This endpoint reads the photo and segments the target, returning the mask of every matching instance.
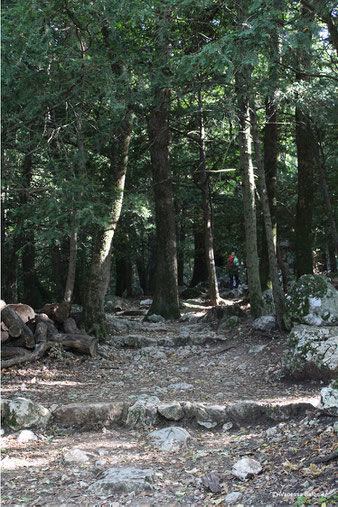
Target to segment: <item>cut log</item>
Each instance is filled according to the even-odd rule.
[[[36,343],[40,343],[48,341],[47,340],[48,325],[44,322],[39,322],[36,327],[35,336],[34,334]]]
[[[9,327],[8,332],[11,337],[16,338],[20,337],[22,333],[22,331],[21,327],[17,324],[15,324],[17,323],[13,324]]]
[[[22,336],[16,339],[11,339],[6,342],[6,347],[10,347],[12,348],[19,347],[25,347],[29,349],[33,349],[35,346],[35,340],[33,335],[32,337],[26,336]]]
[[[68,317],[63,324],[63,326],[65,333],[74,334],[82,334],[81,330],[79,330],[74,319],[72,317]]]
[[[25,324],[34,319],[35,317],[35,312],[32,307],[26,304],[19,303],[17,304],[12,304],[6,305],[11,308],[12,308]]]
[[[37,344],[33,351],[29,351],[26,349],[17,347],[12,349],[15,351],[15,356],[1,361],[1,368],[7,368],[25,362],[31,362],[40,358],[45,354],[45,352],[51,348],[53,344],[52,342],[44,342]]]
[[[0,300],[0,311],[2,311],[5,306],[7,306],[5,302],[6,301]]]
[[[59,332],[53,321],[45,314],[41,313],[42,314],[37,315],[35,319],[35,321],[37,324],[41,322],[43,322],[47,327],[47,337],[51,337],[54,335],[59,333]]]
[[[93,356],[97,355],[98,346],[98,342],[96,338],[91,336],[86,335],[74,334],[63,334],[59,333],[50,338],[51,341],[59,343],[63,345],[67,349],[78,352],[84,354],[88,354],[93,357]]]
[[[48,317],[54,321],[61,323],[62,323],[68,318],[70,314],[71,306],[70,304],[66,302],[61,302],[63,303],[48,304],[44,305],[41,311],[43,313],[47,314]]]
[[[1,343],[6,342],[8,340],[9,340],[10,337],[8,331],[9,330],[1,329]]]
[[[30,340],[28,339],[34,338],[33,332],[29,328],[22,320],[19,315],[17,315],[16,311],[8,304],[2,311],[2,317],[3,321],[9,330],[13,325],[19,326],[21,330],[21,337]]]

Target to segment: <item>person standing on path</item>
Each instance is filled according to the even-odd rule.
[[[234,286],[234,281],[235,283],[235,288],[238,288],[239,284],[239,261],[235,254],[235,252],[233,252],[228,256],[227,261],[227,269],[229,276],[229,289],[232,290]]]

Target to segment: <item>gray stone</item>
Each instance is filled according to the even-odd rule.
[[[45,427],[51,416],[51,412],[46,408],[41,405],[35,403],[28,399],[19,397],[11,400],[1,399],[1,419],[4,428],[8,427],[12,429],[21,429],[35,427]]]
[[[338,324],[338,292],[324,275],[314,275],[308,274],[300,277],[298,281],[292,287],[287,297],[287,313],[289,321],[312,326],[333,326]]]
[[[63,458],[66,463],[80,463],[78,464],[84,463],[88,463],[90,460],[90,458],[86,452],[80,449],[76,448],[72,448],[64,453]]]
[[[131,428],[138,426],[148,427],[156,424],[158,417],[158,412],[157,407],[160,403],[160,399],[154,396],[141,395],[135,403],[128,410],[126,425]]]
[[[38,437],[30,430],[22,430],[18,436],[17,438],[17,442],[23,443],[26,442],[37,441],[38,439]]]
[[[144,347],[153,346],[157,344],[156,340],[142,334],[128,334],[128,335],[117,337],[114,341],[114,345],[116,346],[130,348],[140,348]]]
[[[158,411],[165,419],[170,420],[177,421],[183,419],[185,414],[183,409],[180,403],[178,402],[171,402],[167,403],[162,403],[158,405]]]
[[[282,359],[282,370],[285,374],[296,378],[305,379],[332,379],[337,378],[338,370],[338,327],[317,327],[300,324],[293,328],[288,338],[287,347]]]
[[[155,314],[154,314],[147,316],[147,321],[154,323],[158,323],[166,321],[165,320],[165,318],[163,316]]]
[[[106,315],[106,321],[108,329],[110,334],[114,334],[113,344],[115,344],[117,334],[125,333],[131,330],[134,332],[141,331],[145,328],[142,323],[137,321],[133,321],[128,319],[124,319],[120,317],[114,317],[110,315]]]
[[[260,463],[254,459],[248,458],[243,458],[234,465],[232,470],[232,474],[238,478],[244,480],[258,474],[262,471],[262,467]]]
[[[225,504],[229,504],[229,505],[238,503],[242,496],[242,493],[240,492],[232,492],[226,496],[224,500]]]
[[[197,420],[197,424],[204,427],[208,429],[211,429],[216,427],[218,423],[213,421],[205,421]]]
[[[273,293],[272,289],[268,289],[263,292],[262,296],[263,300],[263,309],[264,315],[275,315],[275,306],[273,297]]]
[[[329,386],[322,389],[321,392],[321,398],[319,408],[333,415],[338,415],[338,380],[334,380]]]
[[[151,490],[155,479],[155,475],[154,471],[150,469],[128,468],[120,468],[116,467],[107,470],[103,475],[103,477],[90,486],[88,490],[100,495],[106,495],[110,493],[132,493],[130,492],[140,493],[145,490]]]
[[[152,303],[152,299],[146,299],[139,302],[140,306],[150,306]]]
[[[127,407],[124,402],[99,402],[95,403],[89,402],[81,402],[58,406],[53,413],[53,420],[59,425],[66,427],[72,426],[84,428],[89,428],[98,425],[104,426],[121,422]]]
[[[255,402],[251,401],[243,401],[228,406],[226,410],[227,416],[229,418],[235,423],[239,425],[245,424],[247,425],[256,423],[264,417],[265,413],[264,407]]]
[[[185,390],[189,390],[193,389],[193,385],[185,382],[181,382],[179,383],[175,383],[168,385],[168,389],[184,391]]]
[[[273,330],[276,329],[277,325],[275,317],[274,317],[270,315],[265,315],[254,320],[253,323],[253,328],[259,330],[268,332]]]
[[[238,327],[239,323],[239,317],[235,315],[233,316],[231,316],[227,319],[222,327],[230,330]]]
[[[226,432],[233,428],[233,423],[231,422],[227,422],[223,424],[222,429],[223,432]]]
[[[249,353],[259,353],[263,351],[267,346],[267,344],[263,345],[258,345],[254,346],[249,349]]]
[[[173,426],[151,432],[148,436],[150,440],[154,441],[155,445],[159,447],[161,451],[169,452],[178,450],[187,440],[191,438],[191,435],[183,428]]]
[[[150,357],[154,359],[161,359],[166,358],[166,353],[153,346],[146,346],[148,347],[144,347],[135,355],[134,359],[136,360],[142,357]]]

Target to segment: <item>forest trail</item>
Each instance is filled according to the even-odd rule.
[[[282,421],[273,427],[249,425],[213,431],[202,427],[186,427],[192,437],[185,447],[170,453],[161,452],[146,438],[150,430],[106,427],[93,431],[68,429],[56,427],[37,432],[38,442],[18,443],[14,434],[2,437],[4,450],[3,469],[3,505],[20,502],[32,505],[170,505],[223,505],[228,494],[237,491],[240,504],[293,504],[302,496],[311,499],[312,504],[321,497],[334,496],[334,463],[311,464],[311,458],[330,456],[334,449],[332,419],[304,413],[300,420]],[[176,322],[141,323],[142,317],[113,316],[130,326],[116,338],[135,336],[139,342],[151,343],[154,338],[163,345],[138,348],[118,348],[107,345],[99,347],[103,356],[92,358],[69,353],[59,358],[47,357],[38,362],[7,370],[3,374],[3,394],[4,398],[27,397],[47,407],[78,402],[135,401],[139,395],[157,396],[162,402],[177,401],[203,402],[212,405],[222,405],[249,400],[265,403],[318,402],[322,383],[281,381],[278,375],[280,359],[285,345],[285,336],[275,332],[273,337],[253,329],[249,318],[232,331],[218,330],[198,319],[208,308],[198,300],[184,306],[190,321]],[[152,491],[97,496],[87,489],[103,471],[114,466],[134,466],[155,470],[156,478]],[[241,481],[231,474],[231,468],[242,457],[255,458],[263,467],[263,472],[250,480]],[[75,447],[88,452],[88,461],[84,463],[65,463],[64,452]],[[221,484],[219,491],[211,492],[202,480],[208,472],[215,472]],[[166,347],[171,339],[181,346]]]

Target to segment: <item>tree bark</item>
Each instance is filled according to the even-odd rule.
[[[238,96],[238,112],[240,127],[239,137],[240,149],[240,162],[242,177],[243,197],[244,219],[246,242],[246,260],[251,313],[254,318],[261,316],[263,309],[263,304],[259,272],[259,267],[257,243],[256,209],[255,196],[255,186],[253,165],[252,158],[252,145],[250,127],[249,96],[247,86],[250,81],[250,74],[249,70],[244,68],[242,71],[238,71],[236,75],[236,84]]]
[[[169,154],[169,114],[168,110],[170,93],[168,89],[155,87],[153,101],[148,122],[148,132],[149,136],[155,208],[156,238],[157,245],[156,256],[156,269],[155,286],[152,304],[147,315],[156,314],[160,315],[167,319],[176,319],[180,317],[178,293],[177,266],[177,252],[174,205]]]
[[[199,283],[208,281],[207,258],[205,248],[206,243],[205,238],[205,231],[200,231],[198,226],[195,221],[194,228],[194,260],[193,273],[192,278],[190,283],[190,287],[195,287]]]
[[[104,305],[104,300],[109,284],[110,279],[111,255],[113,244],[113,240],[116,228],[121,212],[123,200],[126,174],[127,170],[129,146],[131,137],[134,115],[127,111],[123,126],[113,142],[111,158],[110,176],[107,182],[107,188],[111,189],[112,194],[111,209],[108,217],[106,217],[108,224],[106,227],[99,227],[96,235],[90,275],[87,300],[84,307],[84,323],[87,329],[91,329],[100,341],[104,341],[108,333],[105,320]]]
[[[220,301],[217,280],[214,255],[213,238],[213,230],[210,198],[209,183],[209,178],[206,171],[205,129],[204,125],[203,108],[201,92],[199,89],[198,93],[199,115],[199,166],[201,186],[202,196],[202,201],[205,237],[205,241],[206,261],[208,273],[209,290],[210,304],[217,307]]]
[[[310,121],[309,114],[305,105],[297,104],[295,116],[296,126],[296,141],[298,164],[298,195],[296,217],[296,274],[298,278],[304,274],[308,274],[313,272],[313,262],[312,245],[313,241],[312,228],[313,202],[313,155],[311,146],[309,142],[311,138]],[[298,68],[306,70],[310,64],[311,58],[310,46],[311,44],[311,35],[308,33],[308,48],[299,49],[298,62]],[[310,78],[299,72],[296,76],[297,81],[307,80]],[[311,16],[302,7],[301,12],[302,17],[306,16],[308,22],[312,21]]]
[[[261,150],[257,120],[255,106],[253,99],[251,99],[251,116],[252,128],[255,150],[258,178],[258,188],[263,211],[269,263],[269,269],[272,282],[273,297],[275,306],[276,318],[278,326],[282,330],[286,330],[286,324],[284,320],[286,304],[285,297],[279,281],[278,270],[278,265],[276,253],[276,238],[274,234],[273,224],[270,211],[270,207],[265,177],[265,174]]]
[[[30,329],[22,320],[17,314],[14,309],[7,305],[2,311],[2,318],[4,322],[8,329],[13,325],[19,326],[21,330],[21,337],[26,340],[30,343],[32,338],[34,339],[33,333]]]

